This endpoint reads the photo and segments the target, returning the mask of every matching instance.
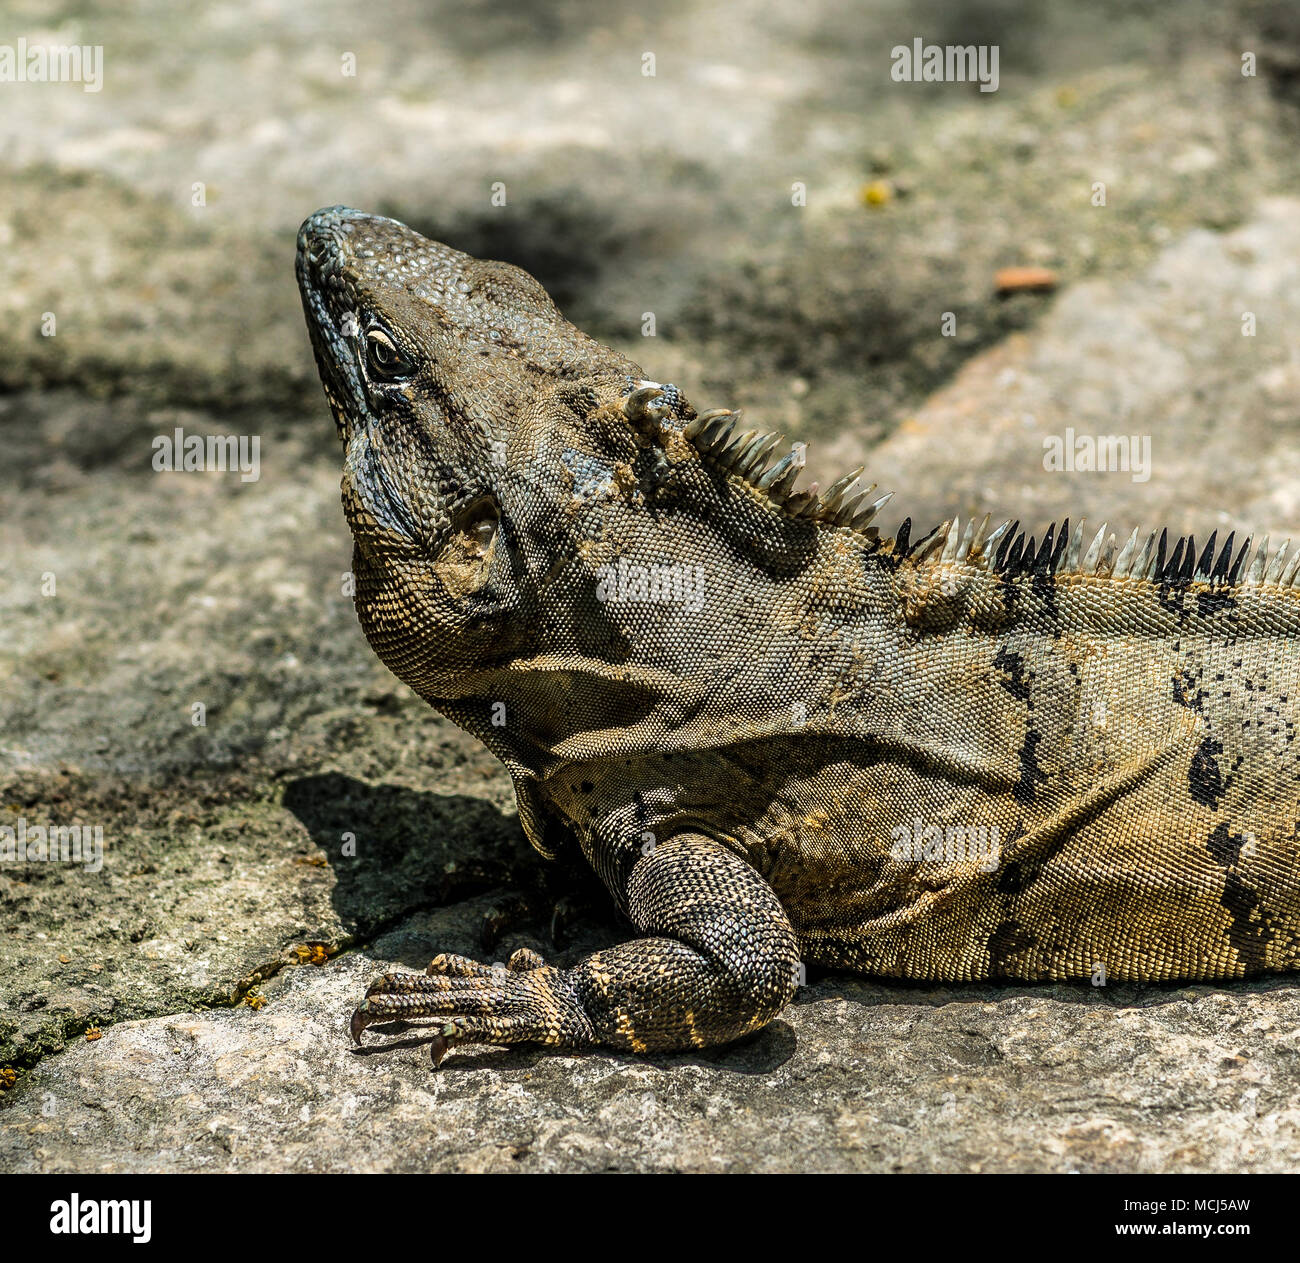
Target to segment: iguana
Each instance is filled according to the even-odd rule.
[[[824,490],[799,487],[804,448],[776,457],[779,437],[743,429],[731,410],[696,412],[676,386],[648,381],[638,364],[575,329],[525,270],[464,255],[389,219],[335,206],[309,217],[298,236],[297,273],[318,367],[344,448],[342,500],[354,540],[355,604],[369,644],[401,681],[498,755],[513,777],[522,829],[544,855],[572,838],[640,936],[560,970],[522,950],[502,969],[443,954],[422,974],[390,973],[372,984],[351,1022],[356,1041],[371,1023],[433,1019],[435,1062],[457,1041],[667,1051],[716,1045],[764,1027],[793,999],[804,961],[901,980],[1229,979],[1300,966],[1300,590],[1300,551],[1134,531],[1124,540],[1063,522],[1030,539],[1017,523],[947,523],[914,540],[907,520],[890,539],[872,523],[888,498],[858,487],[859,469]]]

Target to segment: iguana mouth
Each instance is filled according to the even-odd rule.
[[[347,279],[342,256],[345,239],[341,217],[357,214],[344,207],[320,211],[307,219],[300,228],[297,241],[296,272],[307,325],[322,382],[341,439],[347,440],[351,428],[364,409],[364,391],[351,341],[355,335],[355,294]]]

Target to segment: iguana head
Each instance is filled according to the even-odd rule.
[[[306,219],[298,235],[297,276],[317,364],[345,451],[341,494],[355,543],[356,600],[364,628],[382,659],[417,691],[432,699],[458,695],[464,670],[506,650],[528,604],[508,549],[498,546],[505,448],[522,411],[547,384],[604,372],[638,372],[635,365],[582,333],[565,320],[537,280],[511,264],[477,259],[433,241],[390,219],[334,206]]]
[[[800,444],[778,460],[778,437],[744,430],[726,409],[698,416],[674,387],[645,382],[637,365],[565,322],[541,286],[520,269],[458,253],[390,220],[337,208],[311,216],[299,233],[298,276],[321,376],[345,446],[343,501],[353,536],[358,616],[374,649],[396,675],[519,768],[535,769],[591,751],[664,749],[748,739],[834,707],[820,695],[847,672],[870,676],[872,667],[842,628],[891,595],[866,581],[907,557],[907,537],[882,541],[868,525],[885,500],[853,489],[859,469],[823,493],[793,487],[804,462]]]

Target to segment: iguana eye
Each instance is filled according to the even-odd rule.
[[[366,353],[367,369],[372,377],[385,381],[395,381],[409,376],[412,371],[412,366],[402,354],[388,334],[379,328],[371,328],[366,335]]]

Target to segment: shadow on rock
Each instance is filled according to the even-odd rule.
[[[704,1066],[714,1070],[745,1075],[767,1075],[776,1070],[793,1056],[798,1043],[793,1029],[784,1020],[777,1020],[758,1032],[723,1046],[692,1053],[641,1055],[600,1048],[583,1055],[599,1056],[617,1064],[643,1066],[668,1074],[685,1065]],[[439,1068],[443,1074],[479,1070],[509,1071],[535,1068],[548,1059],[575,1055],[572,1050],[558,1050],[535,1044],[494,1047],[473,1044],[451,1050]],[[370,1028],[377,1033],[396,1037],[385,1043],[359,1046],[350,1050],[358,1057],[366,1058],[381,1054],[427,1047],[434,1039],[433,1033],[402,1022]]]
[[[566,854],[557,864],[543,861],[529,846],[516,817],[477,797],[417,790],[394,784],[372,785],[336,772],[300,778],[287,785],[284,801],[328,857],[337,880],[331,899],[343,925],[362,942],[389,930],[383,946],[393,960],[422,970],[431,953],[426,929],[397,922],[417,910],[449,907],[491,890],[487,907],[464,908],[440,929],[451,938],[433,948],[487,958],[501,947],[530,946],[559,963],[613,941],[614,909],[589,867]],[[473,918],[473,932],[466,938],[465,917]]]
[[[391,784],[371,785],[342,774],[332,773],[303,777],[287,785],[283,804],[296,815],[328,858],[337,880],[332,899],[342,922],[362,938],[416,908],[448,904],[496,886],[535,881],[539,863],[528,846],[516,819],[482,799],[467,795],[433,793]]]

